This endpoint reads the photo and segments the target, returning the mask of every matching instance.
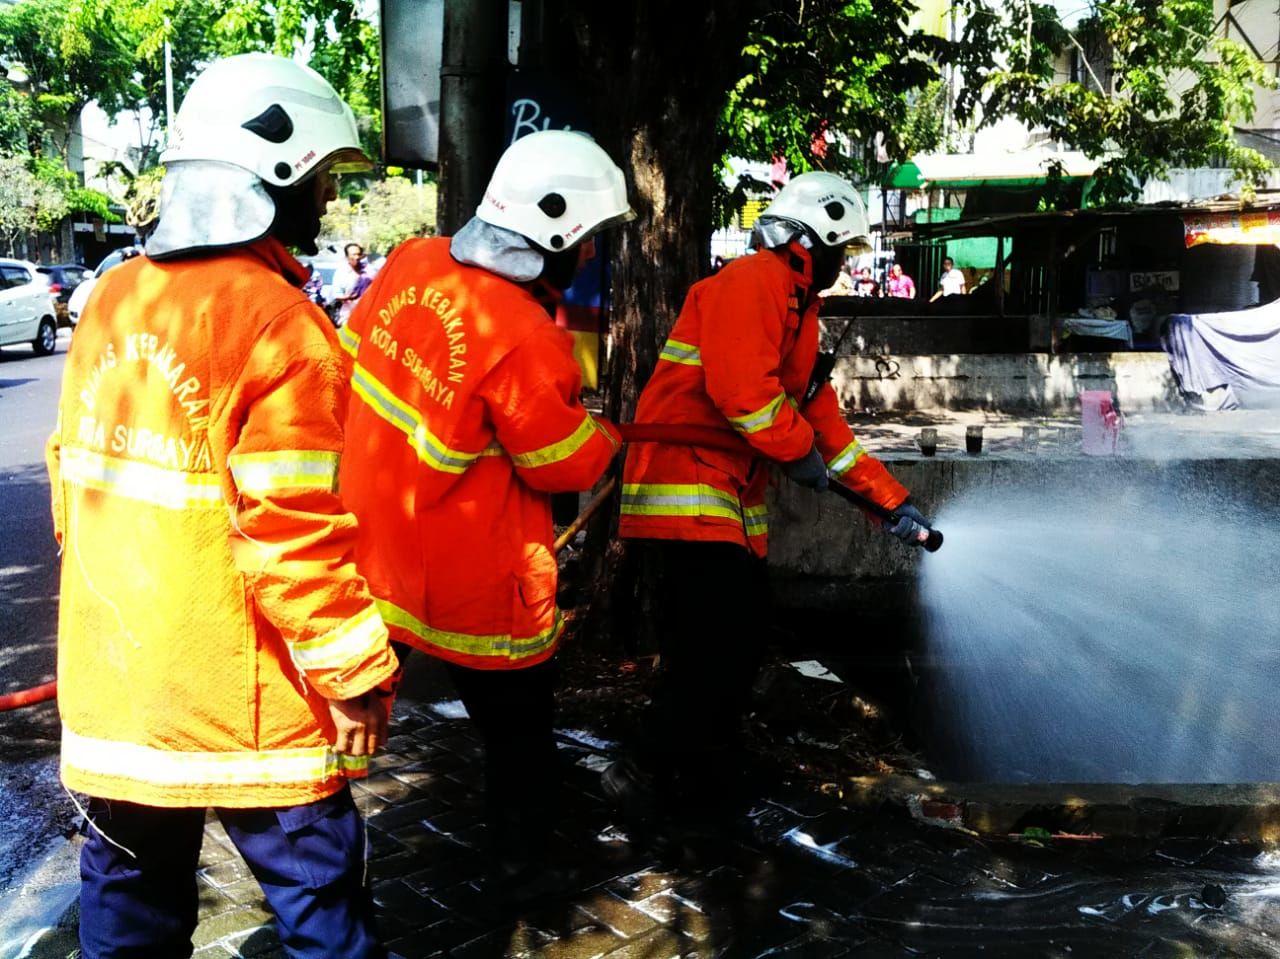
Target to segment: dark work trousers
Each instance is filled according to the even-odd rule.
[[[663,792],[680,804],[680,810],[694,814],[738,803],[743,782],[742,724],[749,707],[752,688],[760,667],[771,608],[766,564],[740,545],[716,542],[650,541],[644,544],[659,564],[660,669],[641,735],[639,762],[656,776]]]
[[[88,828],[81,855],[80,934],[83,959],[169,959],[192,955],[191,936],[197,924],[198,897],[196,872],[203,836],[204,808],[161,808],[93,798],[87,812],[98,829]],[[276,917],[278,936],[288,955],[297,959],[382,959],[387,955],[376,939],[371,899],[364,885],[364,827],[348,787],[330,797],[304,805],[274,809],[217,809],[217,816],[258,882]],[[126,853],[102,837],[98,830],[133,854]]]
[[[546,856],[556,817],[559,776],[553,730],[557,668],[553,659],[529,668],[503,670],[479,670],[447,663],[449,675],[483,740],[485,751],[485,810],[490,846],[496,859],[513,866],[540,861]]]

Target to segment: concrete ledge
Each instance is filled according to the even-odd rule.
[[[1105,354],[1004,353],[1000,354],[855,355],[840,357],[832,379],[843,406],[848,409],[913,410],[979,410],[1014,413],[1055,413],[1076,411],[1081,390],[1108,390],[1118,397],[1120,408],[1126,412],[1179,410],[1185,408],[1164,352],[1124,352]]]
[[[925,514],[944,518],[947,503],[971,490],[994,489],[1034,490],[1050,499],[1061,489],[1090,488],[1100,497],[1125,495],[1131,489],[1158,496],[1163,508],[1196,511],[1213,510],[1230,501],[1248,502],[1260,509],[1280,509],[1280,484],[1275,483],[1280,453],[1258,448],[1243,439],[1237,441],[1239,455],[1161,460],[1132,457],[1086,457],[1079,455],[987,455],[969,457],[962,453],[931,458],[891,454],[882,456]],[[816,604],[825,607],[838,605],[841,582],[852,589],[854,580],[910,582],[915,579],[918,564],[929,561],[927,555],[907,549],[878,531],[859,511],[833,495],[820,495],[783,481],[770,491],[770,562],[776,582],[799,591],[792,605],[808,605],[800,593],[818,592],[831,601]]]
[[[1060,784],[948,783],[908,776],[894,775],[851,779],[844,788],[844,802],[854,806],[896,805],[909,809],[916,818],[945,827],[963,827],[979,834],[1005,836],[1035,829],[1079,835],[1097,834],[1107,838],[1203,837],[1273,843],[1280,840],[1280,784]]]

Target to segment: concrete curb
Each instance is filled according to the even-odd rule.
[[[846,804],[864,807],[890,805],[904,807],[917,819],[948,828],[963,828],[985,836],[1022,835],[1027,829],[1110,838],[1153,838],[1179,836],[1280,843],[1280,784],[1059,784],[949,783],[902,775],[852,778],[842,792]]]

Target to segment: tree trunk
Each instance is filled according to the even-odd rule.
[[[724,148],[717,126],[729,86],[738,78],[742,49],[754,11],[752,2],[714,0],[698,3],[635,0],[607,5],[576,0],[545,0],[548,61],[568,70],[588,102],[593,134],[626,173],[628,194],[638,218],[612,236],[612,299],[609,317],[610,346],[604,380],[606,416],[625,423],[633,419],[640,392],[655,367],[660,347],[676,318],[689,287],[708,272],[716,170]],[[644,569],[615,536],[618,515],[616,494],[612,508],[599,512],[588,535],[589,567],[595,587],[587,635],[615,637],[631,647],[647,644],[642,625],[653,622],[652,585],[655,571]]]

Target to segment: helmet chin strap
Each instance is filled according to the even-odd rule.
[[[844,258],[844,246],[833,247],[817,242],[812,242],[810,246],[813,274],[813,284],[812,288],[815,292],[829,288],[834,284],[839,274]]]
[[[579,257],[579,244],[568,249],[555,252],[542,251],[544,262],[544,267],[540,278],[554,288],[562,292],[571,286],[578,271]]]
[[[314,184],[309,179],[287,188],[264,184],[275,205],[275,215],[269,232],[285,245],[294,247],[307,255],[314,255],[318,253],[316,242],[321,230],[321,212],[315,193]]]

